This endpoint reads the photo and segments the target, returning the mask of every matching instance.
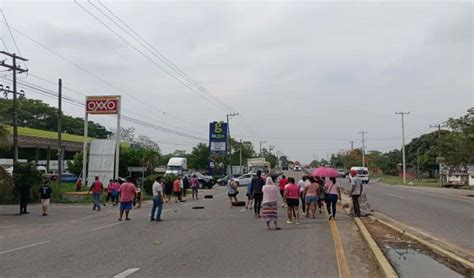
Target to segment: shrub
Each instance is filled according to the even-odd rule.
[[[12,203],[16,201],[16,198],[14,182],[12,177],[4,168],[0,166],[0,203]]]
[[[18,192],[24,187],[31,188],[32,192],[32,197],[33,201],[38,199],[39,189],[42,183],[42,177],[41,173],[37,170],[35,165],[31,163],[17,163],[14,170],[13,174],[13,178],[15,186],[15,190]]]

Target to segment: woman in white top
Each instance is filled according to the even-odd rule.
[[[270,222],[274,222],[275,230],[280,230],[277,223],[278,216],[277,213],[278,209],[277,202],[279,194],[279,186],[275,185],[271,177],[266,177],[266,183],[262,189],[263,194],[262,207],[262,211],[263,219],[266,223],[268,230],[272,229],[271,228]]]
[[[340,186],[337,182],[335,177],[331,177],[329,181],[325,184],[325,188],[326,194],[325,201],[327,206],[327,210],[329,215],[329,220],[334,219],[335,219],[336,211],[336,205],[339,198],[340,200],[341,192]]]

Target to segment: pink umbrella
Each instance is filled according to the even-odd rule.
[[[338,173],[336,169],[329,167],[318,167],[313,170],[312,173],[313,176],[326,177],[337,177],[338,175]]]

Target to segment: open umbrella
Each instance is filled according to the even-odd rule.
[[[312,173],[313,176],[326,177],[337,177],[338,175],[338,173],[336,169],[329,167],[318,167],[313,170]]]

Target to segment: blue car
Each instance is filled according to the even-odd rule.
[[[64,182],[74,182],[74,184],[77,180],[78,179],[77,176],[71,173],[65,173],[61,175],[61,181]]]

